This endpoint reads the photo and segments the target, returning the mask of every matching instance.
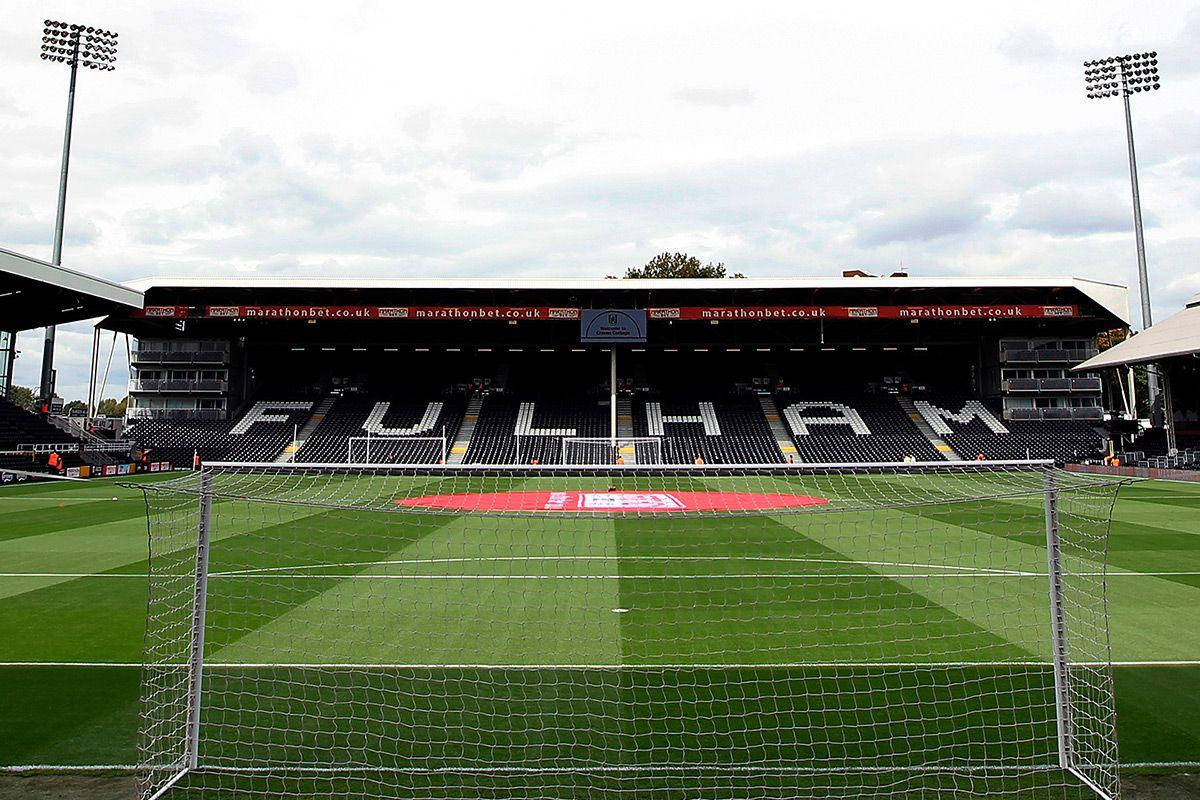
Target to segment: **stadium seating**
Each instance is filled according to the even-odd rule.
[[[21,444],[49,444],[62,443],[67,445],[78,444],[78,440],[38,416],[19,407],[6,399],[0,398],[0,450],[14,450]]]
[[[664,463],[694,463],[698,457],[706,464],[729,463],[781,463],[784,459],[755,396],[729,397],[714,401],[696,396],[640,400],[634,404],[633,427],[636,436],[663,436],[662,455]]]
[[[569,436],[586,437],[603,437],[609,435],[609,409],[594,399],[524,395],[519,398],[508,394],[493,393],[486,397],[464,463],[501,464],[523,463],[556,464],[562,462],[562,439]],[[517,437],[518,426],[525,434]]]
[[[235,421],[173,420],[142,419],[134,421],[124,434],[138,443],[139,448],[147,450],[152,460],[166,460],[177,466],[191,465],[193,453],[198,453],[202,461],[224,460],[229,461],[273,461],[292,439],[294,428],[306,421],[312,406],[311,401],[258,401]],[[266,419],[255,419],[250,416],[265,409],[268,413]]]
[[[924,401],[917,401],[918,410],[925,408],[924,415],[941,420],[943,426],[934,425],[935,431],[965,460],[971,460],[982,454],[986,460],[1041,458],[1070,461],[1093,457],[1099,454],[1100,438],[1090,423],[1073,420],[1001,420],[995,409],[965,397],[941,395]],[[943,415],[929,410],[930,406],[949,413]]]
[[[448,442],[452,440],[462,421],[465,406],[460,395],[443,397],[435,401],[407,399],[381,400],[356,396],[338,398],[320,424],[296,454],[294,461],[317,463],[345,463],[350,455],[349,444],[351,437],[366,437],[368,420],[374,421],[372,436],[440,437],[444,434]],[[441,456],[441,443],[426,441],[399,442],[387,439],[371,442],[370,463],[437,463]],[[364,444],[358,444],[354,456],[354,461],[365,461],[369,458]]]
[[[900,462],[910,458],[920,461],[940,461],[943,457],[917,428],[890,395],[844,395],[839,397],[822,397],[823,406],[787,397],[779,397],[778,404],[796,446],[798,463],[861,463]],[[865,428],[839,420],[854,416],[846,411],[847,407],[857,413]]]
[[[56,445],[64,467],[74,467],[86,463],[79,453],[80,441],[68,433],[51,424],[38,415],[27,411],[4,398],[0,398],[0,467],[29,471],[48,472],[47,462],[49,451],[42,448]],[[40,452],[15,452],[23,445],[38,445]]]

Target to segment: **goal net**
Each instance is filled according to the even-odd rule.
[[[1116,798],[1115,724],[1105,594],[1108,523],[1119,482],[1030,463],[940,464],[863,467],[395,467],[212,464],[176,480],[145,485],[150,521],[149,598],[141,698],[139,782],[141,798],[688,798]]]
[[[349,438],[347,444],[347,464],[424,464],[445,463],[446,455],[446,439],[442,437],[400,437],[378,436],[355,436]]]
[[[664,464],[661,437],[629,437],[625,438],[597,437],[563,437],[562,442],[562,463],[566,465],[611,465],[624,464],[633,465]]]

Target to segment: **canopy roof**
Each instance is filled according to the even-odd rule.
[[[1079,371],[1157,361],[1200,352],[1200,293],[1191,298],[1183,310],[1123,342],[1076,366],[1072,370]]]
[[[150,303],[161,302],[164,295],[181,296],[177,290],[192,290],[218,295],[224,290],[253,290],[261,300],[265,292],[320,290],[361,293],[375,291],[464,293],[469,292],[560,293],[584,296],[593,293],[609,295],[624,292],[660,292],[705,294],[827,291],[921,293],[938,291],[968,293],[984,296],[994,292],[1042,290],[1078,293],[1118,321],[1128,324],[1128,296],[1126,286],[1070,276],[1018,277],[786,277],[703,279],[542,279],[485,277],[471,278],[387,278],[275,277],[251,275],[234,277],[189,276],[150,277],[129,282],[129,286],[161,298]]]
[[[143,292],[6,250],[0,249],[0,329],[17,331],[99,317],[119,312],[143,308]]]

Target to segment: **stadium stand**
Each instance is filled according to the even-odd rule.
[[[915,404],[926,420],[964,460],[972,460],[981,455],[987,460],[1041,458],[1050,458],[1062,461],[1073,461],[1098,456],[1100,438],[1090,423],[1074,420],[1002,420],[983,402],[959,396],[940,395],[936,398],[917,400]]]
[[[0,467],[33,471],[47,471],[47,457],[51,449],[60,453],[64,467],[78,466],[86,463],[79,453],[79,440],[35,414],[25,410],[6,399],[0,398]],[[37,446],[37,450],[24,451],[29,445]]]
[[[753,396],[743,397],[732,396],[716,401],[702,399],[697,395],[649,399],[634,403],[633,423],[635,436],[663,436],[662,456],[665,463],[694,463],[698,457],[705,463],[781,463],[784,458],[763,414],[761,407]]]
[[[446,437],[447,442],[452,441],[463,419],[465,404],[460,395],[448,395],[434,401],[408,398],[384,400],[357,396],[339,397],[316,430],[297,452],[295,461],[317,463],[345,462],[350,456],[349,442],[352,437],[374,436],[395,437]],[[370,463],[437,463],[441,456],[441,446],[438,442],[424,441],[402,442],[386,439],[371,442]],[[354,460],[367,460],[366,447],[361,445]]]
[[[523,395],[519,398],[506,393],[491,393],[486,397],[464,463],[499,464],[526,463],[553,464],[562,462],[562,437],[603,437],[609,435],[609,414],[607,405],[602,405],[594,398]]]
[[[783,395],[776,400],[797,449],[796,462],[801,463],[899,462],[909,458],[919,461],[940,461],[943,457],[919,431],[891,396],[844,395],[836,398],[827,397],[818,402],[797,400]]]
[[[194,453],[198,453],[202,461],[273,461],[291,440],[295,426],[303,423],[314,405],[311,401],[260,401],[253,403],[236,421],[139,419],[132,422],[124,435],[138,443],[139,448],[146,450],[152,459],[169,461],[175,466],[186,466],[191,464]]]

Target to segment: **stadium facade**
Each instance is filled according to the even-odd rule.
[[[130,284],[145,293],[144,309],[111,315],[101,325],[136,337],[131,360],[129,415],[134,434],[178,459],[198,448],[208,457],[343,461],[354,456],[352,439],[443,438],[451,462],[561,460],[564,437],[663,438],[669,460],[899,460],[904,457],[1080,457],[1101,447],[1105,414],[1129,399],[1095,374],[1071,374],[1070,367],[1095,354],[1098,334],[1127,327],[1128,292],[1121,286],[1075,278],[946,278],[876,277],[670,280],[407,280],[251,278],[153,278]],[[580,322],[594,309],[629,310],[644,321],[637,340],[583,341]],[[392,443],[374,455],[437,461],[441,451]]]

